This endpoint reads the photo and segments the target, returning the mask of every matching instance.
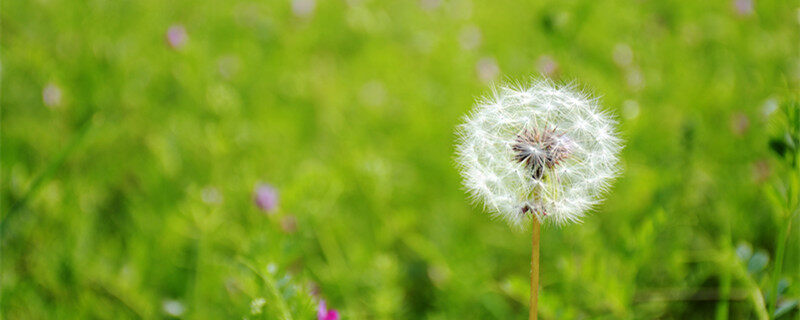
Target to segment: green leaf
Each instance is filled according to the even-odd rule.
[[[764,269],[767,265],[769,261],[769,257],[767,253],[763,251],[758,251],[753,255],[748,264],[748,272],[752,274],[758,273]]]
[[[789,147],[785,140],[780,138],[771,138],[769,141],[769,146],[771,150],[777,154],[781,158],[785,156]]]
[[[798,306],[798,300],[790,300],[786,301],[783,301],[774,312],[773,317],[776,319],[786,314],[790,311],[794,309]]]

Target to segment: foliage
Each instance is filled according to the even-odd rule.
[[[605,203],[582,224],[542,230],[540,311],[542,319],[690,319],[763,317],[769,307],[771,282],[783,283],[780,302],[800,297],[800,223],[791,224],[779,277],[773,276],[781,222],[766,189],[790,178],[783,160],[773,156],[778,126],[771,126],[780,106],[795,102],[800,78],[798,7],[787,1],[544,1],[540,2],[447,0],[393,1],[114,1],[33,0],[0,2],[2,64],[1,119],[2,294],[0,304],[3,319],[84,318],[170,318],[183,306],[183,319],[231,319],[251,315],[253,299],[265,298],[265,317],[282,317],[281,302],[294,313],[313,312],[313,301],[268,286],[287,275],[298,288],[314,284],[319,296],[348,319],[517,319],[527,314],[528,236],[491,219],[469,204],[454,164],[454,129],[490,80],[523,79],[540,72],[560,81],[572,81],[602,96],[601,103],[620,117],[620,130],[627,145],[621,155],[624,173],[612,187]],[[263,213],[253,202],[253,191],[263,180],[278,189],[280,200],[277,210]],[[782,311],[783,319],[800,317],[797,306]]]

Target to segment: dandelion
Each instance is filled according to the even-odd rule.
[[[265,183],[261,183],[256,186],[254,194],[254,201],[257,206],[262,210],[269,213],[277,207],[278,203],[278,193],[276,189],[270,185]]]
[[[325,300],[320,300],[317,311],[317,319],[320,320],[339,320],[339,314],[337,310],[333,309],[328,310],[326,304]]]
[[[587,211],[596,206],[618,172],[618,153],[622,147],[616,131],[616,121],[599,107],[596,99],[576,90],[574,86],[558,86],[547,80],[538,80],[527,86],[503,86],[495,89],[492,96],[480,101],[458,129],[457,159],[466,189],[474,200],[481,203],[493,216],[505,220],[509,225],[520,228],[527,223],[533,224],[531,308],[531,319],[535,319],[538,294],[538,256],[539,224],[543,222],[558,225],[581,221]]]
[[[529,87],[500,87],[493,96],[479,103],[459,128],[458,160],[465,185],[473,199],[483,203],[487,210],[514,226],[520,227],[533,216],[558,225],[580,221],[587,211],[596,205],[618,171],[617,155],[622,146],[615,130],[616,122],[597,105],[597,101],[577,91],[571,86],[558,87],[548,81],[537,81]]]

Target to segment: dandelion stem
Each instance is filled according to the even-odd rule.
[[[540,223],[537,217],[535,215],[532,219],[532,244],[531,267],[531,277],[530,300],[530,305],[529,320],[535,320],[538,318],[538,298],[539,276],[539,253],[540,231]]]
[[[288,306],[284,298],[276,286],[274,281],[268,271],[267,273],[261,271],[252,264],[243,258],[239,258],[239,262],[250,270],[259,277],[260,277],[270,292],[276,299],[278,308],[283,316],[281,319],[284,320],[293,320],[292,316]]]

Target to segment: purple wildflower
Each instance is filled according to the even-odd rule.
[[[51,108],[55,108],[60,106],[62,102],[62,91],[59,86],[53,83],[49,83],[43,88],[42,95],[43,101],[46,106]]]
[[[500,71],[499,67],[496,60],[492,57],[484,57],[479,60],[476,64],[476,70],[478,74],[479,79],[484,82],[487,83],[495,79],[499,75]]]
[[[175,25],[169,27],[166,34],[166,38],[167,42],[171,48],[178,50],[184,47],[188,39],[188,35],[186,30],[184,26],[179,24]]]
[[[733,2],[733,6],[736,13],[741,16],[748,16],[753,14],[754,10],[754,5],[753,0],[734,0]]]
[[[277,207],[278,203],[278,193],[276,189],[270,185],[265,183],[261,183],[256,186],[254,193],[254,201],[257,206],[262,210],[267,212],[271,211]]]
[[[334,309],[328,310],[326,304],[324,300],[320,300],[317,311],[317,319],[320,320],[338,320],[340,319],[338,311]]]

